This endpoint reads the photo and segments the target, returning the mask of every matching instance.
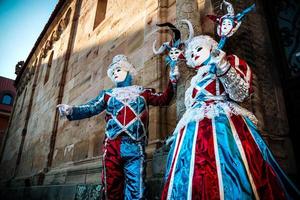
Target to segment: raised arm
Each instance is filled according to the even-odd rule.
[[[239,102],[241,102],[245,100],[252,92],[252,72],[250,68],[246,62],[235,55],[230,55],[226,57],[227,62],[224,62],[222,66],[218,68],[217,75],[222,83],[224,87],[226,92],[232,100]]]
[[[106,109],[105,91],[101,91],[99,95],[95,98],[91,100],[85,104],[77,106],[73,106],[69,115],[67,115],[67,118],[70,120],[78,120],[91,117],[100,113],[104,110]]]
[[[172,84],[171,80],[170,80],[167,87],[164,92],[158,92],[158,93],[153,89],[145,89],[145,91],[143,94],[146,100],[149,105],[157,106],[161,106],[168,105],[172,99],[173,95],[174,97],[174,92],[175,88],[174,81]]]

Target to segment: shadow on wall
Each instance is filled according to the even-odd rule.
[[[79,27],[74,36],[75,40],[70,57],[64,52],[68,50],[70,23],[66,28],[60,39],[53,43],[47,53],[43,59],[34,61],[37,65],[35,73],[21,94],[16,104],[13,119],[7,139],[6,146],[2,159],[0,169],[0,187],[8,183],[14,186],[25,186],[40,185],[44,183],[55,185],[81,183],[100,182],[100,159],[102,143],[104,136],[104,113],[92,118],[74,122],[70,122],[58,118],[55,109],[59,97],[63,103],[72,104],[80,104],[96,96],[100,90],[112,87],[112,83],[105,73],[114,55],[121,53],[126,54],[139,72],[135,82],[142,86],[155,88],[160,91],[165,87],[167,72],[161,57],[152,56],[152,43],[158,36],[161,43],[170,39],[164,31],[160,31],[160,35],[155,33],[155,23],[159,21],[147,16],[146,20],[132,20],[125,23],[126,27],[120,31],[113,31],[123,23],[119,18],[111,21],[107,20],[94,29],[92,34],[86,34],[84,28]],[[170,108],[150,108],[150,139],[149,148],[157,148],[158,144],[166,135],[170,134],[176,123],[176,106],[174,102]],[[148,166],[147,172],[151,172],[157,183],[152,189],[160,184],[163,165],[163,159],[164,152],[157,156],[154,164]],[[47,178],[47,166],[51,167],[53,179]],[[31,99],[32,87],[34,79],[37,80],[35,92]],[[65,67],[65,83],[61,84],[65,63],[67,63],[67,70]],[[22,145],[22,133],[27,132]],[[63,85],[63,96],[58,92]],[[91,164],[95,164],[95,168],[87,169]],[[160,190],[157,186],[154,193]],[[92,179],[91,175],[91,170],[94,170]],[[19,155],[20,159],[15,170]],[[159,167],[153,166],[157,162]],[[80,166],[84,168],[76,171]],[[18,152],[21,148],[21,156]],[[62,192],[64,189],[56,189]],[[30,111],[28,116],[28,107]]]
[[[104,114],[92,118],[74,122],[70,122],[61,119],[55,120],[57,101],[65,63],[67,59],[67,44],[69,32],[65,31],[62,35],[52,46],[42,60],[35,62],[36,66],[34,74],[16,102],[13,119],[7,136],[5,148],[2,158],[0,169],[0,174],[2,185],[13,177],[20,177],[12,180],[13,185],[25,185],[24,180],[44,173],[46,169],[49,153],[53,151],[53,162],[51,167],[69,167],[71,162],[75,162],[100,156],[104,134]],[[80,104],[96,96],[100,91],[114,86],[105,73],[114,55],[121,53],[127,55],[139,72],[135,79],[137,84],[162,90],[165,86],[167,74],[166,69],[162,65],[161,58],[152,56],[152,43],[157,37],[154,21],[149,23],[137,21],[129,24],[122,34],[115,36],[111,34],[103,35],[98,28],[94,30],[100,35],[86,36],[79,35],[82,30],[78,29],[75,41],[68,64],[62,102],[69,104]],[[168,115],[173,118],[170,114],[175,112],[176,107],[172,110],[166,111],[165,123],[159,119],[159,108],[150,108],[150,140],[160,139],[162,133],[156,133],[160,130],[164,135],[169,134],[174,126],[174,120],[168,120]],[[39,185],[39,176],[30,180],[30,185]],[[158,124],[167,123],[168,131],[161,131]],[[33,81],[37,80],[34,94],[31,99]],[[26,127],[26,136],[21,147],[22,142],[22,133]],[[53,138],[52,133],[57,125],[57,135]],[[161,32],[160,39],[169,37]],[[119,26],[117,20],[113,26]],[[18,155],[20,156],[16,170]],[[21,156],[17,152],[21,149]]]

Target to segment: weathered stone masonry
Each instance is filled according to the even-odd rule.
[[[211,0],[139,0],[132,1],[117,0],[68,0],[59,2],[19,73],[15,82],[17,89],[17,97],[1,156],[0,175],[0,188],[6,187],[3,194],[14,193],[13,199],[18,195],[44,195],[45,199],[54,194],[66,199],[88,195],[98,194],[101,172],[101,152],[104,135],[104,114],[80,121],[71,122],[60,118],[55,108],[58,103],[81,104],[96,96],[100,90],[112,87],[112,83],[105,73],[114,55],[121,53],[126,54],[139,71],[135,80],[137,84],[163,91],[166,85],[168,74],[162,56],[154,56],[152,52],[152,43],[156,38],[160,43],[169,40],[170,36],[167,31],[158,30],[155,24],[168,21],[176,24],[182,31],[184,37],[186,37],[186,27],[177,22],[182,19],[189,19],[194,23],[196,33],[207,33],[213,35],[213,25],[204,15],[218,10],[219,1]],[[261,2],[257,1],[258,8],[256,13],[249,15],[237,37],[228,44],[236,54],[244,58],[251,64],[256,74],[254,87],[256,93],[245,105],[256,114],[263,123],[260,126],[283,166],[290,173],[295,173],[295,165],[287,132],[288,126],[283,102],[275,105],[269,102],[280,102],[282,95],[278,78],[257,75],[273,69],[268,63],[273,59],[269,52],[270,37],[265,33],[267,29]],[[148,196],[152,199],[159,196],[167,148],[163,144],[164,138],[171,133],[184,110],[184,92],[193,73],[181,64],[181,79],[179,83],[177,96],[169,107],[150,108],[149,144],[146,150],[148,155],[147,178],[149,187]],[[246,45],[246,49],[239,49],[238,42],[245,38],[249,41],[255,41]],[[242,2],[237,7],[242,8],[251,3],[250,1]],[[261,56],[254,56],[248,49],[254,49]],[[275,131],[269,121],[277,120]],[[277,96],[271,95],[275,89]],[[37,192],[41,190],[53,192]]]

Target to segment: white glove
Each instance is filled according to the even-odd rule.
[[[60,104],[56,106],[58,109],[61,117],[65,117],[65,116],[73,114],[72,113],[72,106],[70,106],[66,104]]]
[[[179,78],[180,78],[180,75],[177,64],[172,71],[171,69],[170,72],[170,79],[172,83],[176,84],[177,83]]]
[[[217,49],[216,49],[212,51],[211,55],[211,59],[210,63],[214,63],[216,66],[216,73],[218,76],[222,75],[227,72],[230,67],[229,61],[228,63],[225,56],[227,55],[226,54],[224,51]]]

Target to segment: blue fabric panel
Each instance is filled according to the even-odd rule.
[[[218,148],[222,177],[224,192],[225,199],[239,199],[243,200],[250,199],[254,199],[254,195],[245,169],[244,164],[238,149],[237,145],[233,136],[230,124],[226,115],[223,114],[215,118],[215,126],[218,144]]]
[[[136,100],[136,102],[132,102],[128,104],[134,109],[137,114],[139,114],[143,112],[146,108],[146,103],[145,101],[142,97],[138,97]]]
[[[259,132],[256,127],[249,118],[245,117],[244,118],[248,126],[253,137],[257,144],[264,159],[273,169],[277,175],[281,184],[285,191],[286,196],[290,199],[294,199],[292,197],[298,197],[300,196],[300,192],[299,191],[296,187],[286,175],[280,167],[269,148],[260,135]]]
[[[198,84],[197,82],[197,86],[201,87],[207,83],[209,81],[211,81],[212,77],[212,75],[207,75],[202,79],[201,80]]]
[[[190,177],[189,176],[190,170],[191,154],[193,146],[194,133],[195,134],[197,134],[195,128],[196,130],[196,122],[191,122],[187,125],[186,129],[186,133],[183,139],[183,142],[178,155],[178,160],[176,166],[174,166],[175,170],[174,179],[173,185],[171,193],[171,199],[186,199],[188,194],[188,185]]]
[[[169,175],[171,167],[173,155],[175,153],[174,151],[176,143],[176,141],[178,138],[178,134],[176,133],[174,137],[175,137],[173,141],[172,142],[170,150],[168,154],[167,160],[166,163],[166,169],[164,179],[164,181],[166,181]]]
[[[124,106],[124,104],[116,99],[115,97],[111,97],[109,101],[108,102],[107,108],[107,112],[113,115],[113,116],[117,116],[117,112],[121,110]]]
[[[130,133],[130,135],[134,138],[138,139],[142,136],[144,136],[143,133],[144,133],[142,125],[142,122],[138,120],[136,120],[136,121],[131,124],[131,125],[127,127],[127,129]]]
[[[145,171],[144,170],[145,160],[144,143],[142,142],[138,142],[134,141],[130,138],[125,136],[125,138],[123,135],[120,148],[120,154],[124,162],[125,185],[124,194],[124,199],[129,200],[135,200],[142,199],[144,196],[145,187],[144,184]]]
[[[106,109],[106,103],[104,99],[105,91],[101,91],[99,95],[95,98],[91,100],[87,103],[79,106],[74,106],[72,112],[72,114],[67,116],[68,119],[71,120],[77,120],[91,117],[100,113],[104,110]]]
[[[114,119],[111,119],[107,122],[106,127],[106,133],[109,138],[113,138],[118,134],[119,134],[122,129],[122,127],[117,123],[116,122]]]

